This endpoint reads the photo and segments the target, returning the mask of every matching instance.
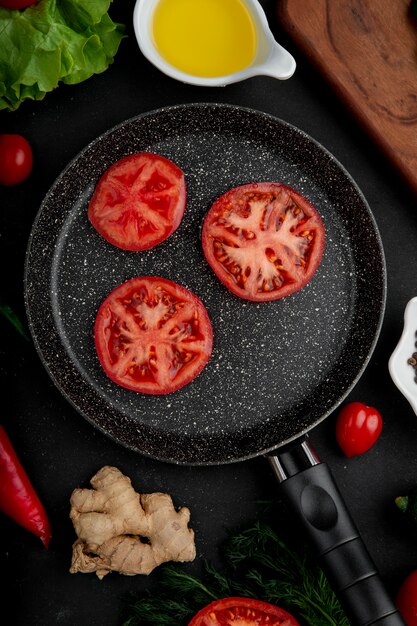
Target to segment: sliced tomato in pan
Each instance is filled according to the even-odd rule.
[[[188,626],[299,626],[299,623],[287,611],[269,603],[250,598],[232,597],[228,597],[213,602],[201,609],[193,618]]]
[[[207,364],[211,356],[213,336],[211,323],[205,307],[198,297],[184,287],[164,278],[144,276],[131,279],[114,289],[101,304],[96,317],[94,336],[98,357],[105,372],[114,382],[126,388],[139,392],[151,394],[165,394],[175,391],[193,380]]]
[[[98,182],[88,208],[89,220],[99,233],[110,243],[120,248],[135,251],[148,249],[160,243],[173,233],[180,224],[184,212],[186,196],[185,179],[183,171],[169,160],[159,155],[143,152],[122,158],[107,169]]]
[[[217,199],[207,214],[203,224],[202,237],[203,250],[207,260],[217,276],[231,292],[247,300],[260,301],[274,300],[292,294],[306,285],[313,276],[321,261],[324,247],[325,235],[324,225],[316,209],[299,193],[287,186],[276,183],[253,183],[232,189]]]

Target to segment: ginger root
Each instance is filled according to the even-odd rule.
[[[130,479],[114,467],[105,466],[89,481],[94,489],[75,489],[70,497],[71,507],[70,516],[78,538],[73,545],[72,559],[70,572],[95,572],[100,579],[113,570],[125,575],[148,574],[156,567],[166,561],[192,561],[196,555],[193,530],[188,527],[191,512],[185,507],[176,512],[170,495],[162,493],[139,494],[133,489]]]

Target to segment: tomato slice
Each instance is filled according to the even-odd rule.
[[[161,156],[144,152],[122,158],[107,169],[99,181],[89,204],[88,213],[89,220],[99,233],[110,243],[120,248],[133,251],[148,249],[160,243],[172,234],[180,224],[184,212],[186,197],[185,179],[183,171],[169,160]]]
[[[230,597],[215,601],[205,607],[196,614],[190,622],[188,626],[300,626],[296,619],[286,611],[274,605],[254,599],[235,597]]]
[[[323,222],[314,207],[297,192],[285,185],[274,183],[253,183],[234,188],[217,199],[205,217],[202,233],[203,250],[207,260],[217,276],[231,292],[244,299],[261,302],[278,299],[298,291],[310,281],[321,261],[324,247],[325,235]]]
[[[98,357],[105,372],[115,383],[135,391],[150,394],[168,394],[191,382],[204,368],[211,356],[213,335],[211,323],[203,303],[189,290],[169,280],[158,277],[142,276],[130,280],[115,288],[102,303],[98,311],[95,324],[94,335]]]

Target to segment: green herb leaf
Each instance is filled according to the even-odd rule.
[[[405,494],[395,498],[395,503],[399,510],[404,514],[405,518],[410,525],[410,527],[416,529],[417,525],[417,487],[414,487]]]
[[[123,626],[187,626],[192,617],[203,607],[214,600],[230,596],[235,596],[256,598],[282,607],[291,613],[302,623],[312,626],[350,626],[347,619],[323,572],[309,559],[307,550],[295,551],[279,538],[269,525],[258,522],[252,526],[231,536],[224,550],[225,567],[220,571],[207,562],[201,579],[192,575],[179,566],[167,565],[160,568],[159,584],[156,590],[131,595]]]
[[[22,323],[18,317],[14,312],[10,306],[0,303],[0,314],[4,316],[14,327],[17,331],[25,340],[29,341],[29,338],[24,328]]]
[[[72,84],[81,82],[94,74],[103,72],[113,60],[123,35],[124,26],[113,22],[107,13],[111,0],[41,0],[23,11],[0,8],[0,109],[16,110],[25,99],[41,100],[49,92],[56,88],[60,82]]]

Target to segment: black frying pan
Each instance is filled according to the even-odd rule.
[[[325,566],[354,624],[403,625],[386,595],[324,465],[318,462],[305,440],[300,446],[299,440],[338,406],[355,384],[368,363],[380,331],[385,304],[386,278],[383,250],[375,221],[363,196],[342,166],[321,146],[299,130],[271,116],[231,105],[195,104],[166,108],[131,119],[94,140],[70,163],[48,192],[33,226],[26,257],[25,294],[30,328],[41,359],[58,388],[82,415],[116,441],[152,458],[179,464],[215,464],[239,461],[261,454],[268,455],[283,488],[299,512]],[[324,221],[327,239],[323,261],[311,282],[299,292],[282,300],[259,304],[241,300],[227,291],[205,262],[200,243],[201,220],[214,200],[232,187],[255,181],[283,182],[299,191],[317,208]],[[204,301],[214,327],[214,350],[209,364],[192,383],[168,396],[141,395],[116,386],[102,371],[94,349],[93,328],[97,308],[113,287],[134,276],[151,274],[166,277],[187,287]],[[134,253],[113,248],[96,233],[87,220],[87,204],[99,176],[118,158],[139,151],[155,152],[171,159],[185,171],[187,187],[187,208],[180,227],[169,239],[152,250]],[[283,445],[279,457],[272,451]]]

